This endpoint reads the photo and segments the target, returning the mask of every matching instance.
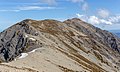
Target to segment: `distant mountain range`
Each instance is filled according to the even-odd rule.
[[[119,38],[120,36],[120,30],[110,30],[110,32],[111,32],[118,36]]]
[[[120,33],[114,33],[119,37],[120,37]]]

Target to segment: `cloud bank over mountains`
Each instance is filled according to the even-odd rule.
[[[94,16],[88,16],[77,13],[76,16],[86,22],[93,24],[106,24],[106,25],[119,24],[120,22],[120,16],[110,16],[106,18],[101,18],[97,16],[92,15]]]

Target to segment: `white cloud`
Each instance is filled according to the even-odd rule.
[[[99,18],[95,16],[90,16],[88,20],[88,23],[95,24],[103,24],[112,25],[113,23],[111,21]]]
[[[100,24],[100,20],[95,16],[90,16],[88,20],[89,23],[94,24]]]
[[[82,20],[86,22],[87,22],[92,24],[105,24],[105,25],[114,25],[114,24],[120,24],[120,15],[114,15],[114,16],[113,15],[111,17],[110,12],[107,9],[100,9],[98,10],[98,13],[97,13],[98,15],[93,15],[93,16],[87,16],[86,14],[84,15],[84,14],[80,14],[78,13],[75,15]],[[86,5],[84,6],[85,8],[83,8],[84,11],[87,10],[87,7],[88,5]],[[85,3],[85,2],[84,2]],[[99,15],[99,16],[98,16]]]
[[[22,6],[24,7],[19,7],[18,10],[40,10],[51,9],[55,9],[55,7],[47,7],[35,6]]]
[[[89,23],[94,24],[103,24],[112,25],[113,23],[109,20],[105,19],[107,20],[99,18],[95,16],[91,16],[81,15],[77,13],[76,16],[82,20]]]
[[[68,0],[66,1],[71,1],[75,3],[82,2],[84,2],[84,0]]]
[[[57,1],[55,0],[41,0],[41,2],[46,3],[50,5],[58,4],[57,3]]]
[[[0,12],[15,12],[24,11],[37,10],[41,10],[54,9],[58,9],[60,8],[52,7],[48,7],[50,6],[46,7],[36,6],[24,6],[20,7],[16,7],[16,9],[12,9],[0,10]]]
[[[83,11],[87,11],[89,6],[88,7],[88,3],[84,0],[68,0],[66,1],[70,1],[74,3],[81,3],[81,8]]]
[[[82,8],[83,11],[87,11],[88,9],[88,3],[84,2],[86,3],[83,3]]]
[[[76,16],[82,20],[86,22],[88,21],[88,17],[85,15],[84,15],[77,13]]]
[[[19,12],[19,10],[11,10],[13,9],[9,10],[2,10],[4,9],[0,10],[0,12]]]
[[[77,13],[76,16],[80,18],[84,16],[85,15],[81,15]]]
[[[114,17],[109,17],[109,19],[108,20],[115,24],[120,23],[120,16],[112,16]]]
[[[109,16],[110,14],[110,12],[108,10],[104,9],[99,9],[98,11],[98,15],[103,18],[105,18]]]
[[[100,23],[103,24],[111,25],[114,24],[110,21],[102,19],[100,19]]]

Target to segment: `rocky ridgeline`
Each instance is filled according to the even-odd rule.
[[[28,52],[36,48],[38,48],[46,46],[53,47],[57,50],[64,54],[78,63],[85,69],[89,71],[96,72],[104,72],[108,71],[105,68],[106,66],[112,70],[114,71],[118,71],[119,72],[120,64],[120,40],[118,37],[111,33],[105,30],[102,30],[98,28],[81,20],[77,18],[72,18],[74,19],[69,19],[63,22],[58,21],[54,20],[43,20],[39,21],[28,19],[25,20],[14,25],[0,33],[0,61],[3,62],[8,62],[13,60],[24,52]],[[99,63],[95,62],[94,59],[97,59]],[[58,65],[63,69],[64,69],[64,66]],[[66,69],[69,71],[73,71],[72,70],[65,68]],[[53,41],[51,42],[48,41]],[[90,58],[92,57],[93,59]]]

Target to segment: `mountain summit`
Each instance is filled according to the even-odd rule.
[[[14,25],[0,33],[0,63],[1,61],[0,67],[0,71],[5,72],[7,68],[8,72],[16,72],[16,70],[19,72],[120,72],[120,40],[118,37],[111,33],[105,30],[102,30],[77,18],[72,18],[74,19],[69,19],[63,22],[62,22],[55,20],[48,19],[44,20],[38,20],[40,21],[35,20],[27,19],[20,22]]]

